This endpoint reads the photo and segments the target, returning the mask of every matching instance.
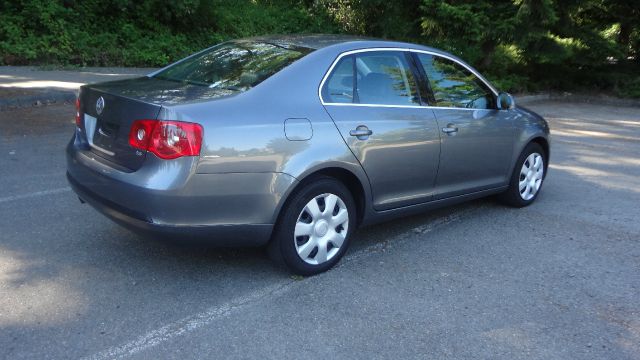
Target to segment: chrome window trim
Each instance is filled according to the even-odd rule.
[[[432,109],[455,110],[478,111],[486,111],[503,110],[501,109],[492,109],[470,108],[448,107],[444,107],[425,105],[400,105],[378,104],[370,104],[348,103],[322,103],[322,105],[331,106],[340,106],[363,107],[370,107],[393,108],[403,108],[426,109]]]
[[[461,66],[469,71],[485,84],[497,98],[499,94],[497,90],[489,83],[478,72],[456,59],[450,56],[431,51],[425,50],[406,48],[391,47],[387,48],[381,47],[372,48],[352,50],[341,53],[333,62],[323,77],[318,89],[318,95],[322,105],[339,106],[374,107],[399,108],[419,108],[442,109],[470,110],[474,111],[479,110],[495,110],[493,109],[459,108],[460,107],[442,107],[427,105],[397,105],[375,104],[347,103],[339,103],[325,102],[322,96],[322,89],[326,81],[339,61],[346,56],[359,53],[385,51],[394,51],[420,53],[441,57],[451,61]]]

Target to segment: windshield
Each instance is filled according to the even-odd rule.
[[[159,79],[182,82],[214,88],[241,91],[245,91],[258,84],[293,62],[309,53],[311,49],[293,46],[259,42],[242,41],[240,42],[224,43],[174,65],[158,73],[154,77]]]

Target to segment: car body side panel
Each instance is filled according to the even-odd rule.
[[[509,174],[511,174],[515,165],[515,162],[526,146],[533,140],[537,138],[544,138],[549,146],[549,152],[550,152],[551,143],[550,138],[550,129],[546,120],[539,115],[525,108],[518,106],[515,110],[517,115],[514,117],[515,141],[513,150],[512,159],[509,170]],[[548,166],[551,154],[548,153],[546,166]]]
[[[362,165],[370,180],[373,193],[373,205],[376,210],[384,210],[431,201],[437,172],[440,153],[440,138],[437,124],[431,110],[417,107],[390,107],[325,105],[326,110],[333,118],[345,141]],[[355,129],[359,126],[367,126],[373,133],[366,138],[360,139],[350,135],[350,131]]]
[[[302,106],[308,110],[303,113],[281,107],[262,112],[260,107],[247,110],[245,101],[251,97],[247,97],[236,101],[221,101],[210,108],[215,115],[208,116],[209,109],[203,108],[181,109],[177,114],[168,114],[171,109],[164,109],[164,116],[177,116],[179,120],[218,123],[205,125],[204,139],[200,160],[197,166],[197,173],[272,172],[280,172],[289,174],[297,178],[306,172],[306,168],[312,168],[319,164],[330,162],[340,162],[358,166],[358,162],[345,144],[331,119],[319,103]],[[309,120],[312,130],[312,136],[307,140],[288,140],[285,131],[285,121],[289,118],[304,118]],[[229,122],[222,120],[228,118],[235,120]]]
[[[504,185],[509,177],[507,173],[511,163],[514,137],[513,118],[516,114],[513,110],[455,109],[433,108],[440,128],[455,126],[459,131],[448,134],[442,134],[440,165],[437,179],[435,199],[440,199],[472,192],[493,188]]]
[[[315,51],[245,93],[208,102],[199,102],[163,107],[159,118],[198,122],[205,125],[202,155],[197,166],[197,173],[275,172],[287,174],[300,181],[314,172],[329,167],[338,167],[353,173],[361,182],[366,194],[366,205],[365,222],[367,217],[377,218],[370,179],[357,158],[341,138],[340,133],[323,107],[318,96],[318,86],[333,61],[343,52],[359,48],[380,47],[380,42],[363,41],[344,45],[335,45]],[[491,157],[489,165],[498,167],[499,176],[489,183],[469,189],[450,192],[448,196],[456,196],[506,185],[512,165],[523,146],[519,143],[505,142],[507,137],[515,135],[510,127],[507,132],[485,137],[474,149],[475,156],[483,156],[483,150],[476,147],[491,146],[496,139],[504,146]],[[304,118],[310,121],[313,135],[310,140],[294,141],[287,139],[284,129],[285,121],[291,118]],[[513,113],[513,118],[500,120],[517,122],[533,116],[518,110]],[[387,47],[401,47],[409,45],[400,43],[388,43]],[[418,202],[409,202],[405,204],[397,203],[398,211],[402,212],[402,207]],[[530,133],[541,133],[540,127],[533,126]],[[282,203],[273,211],[275,221]],[[387,215],[393,211],[391,206],[383,207]],[[437,52],[433,49],[419,46],[410,47]],[[440,112],[441,121],[447,122],[447,116]],[[285,194],[294,190],[292,186]]]

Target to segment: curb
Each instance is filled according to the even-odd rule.
[[[46,105],[61,103],[74,102],[77,96],[77,92],[70,90],[67,91],[63,90],[46,90],[33,95],[22,96],[10,98],[0,98],[0,111],[4,110],[20,108],[36,107]]]
[[[545,101],[560,101],[591,104],[628,107],[640,107],[640,99],[627,99],[601,95],[587,95],[567,93],[542,93],[540,94],[526,94],[514,95],[516,104],[533,104]]]

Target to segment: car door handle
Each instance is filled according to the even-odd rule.
[[[447,127],[442,128],[442,132],[453,135],[459,131],[458,127],[452,124],[448,124]]]
[[[355,129],[350,131],[349,134],[356,137],[360,140],[366,140],[369,136],[373,134],[372,130],[371,130],[367,127],[363,125],[359,126]]]

